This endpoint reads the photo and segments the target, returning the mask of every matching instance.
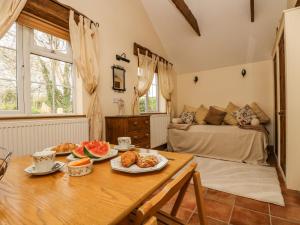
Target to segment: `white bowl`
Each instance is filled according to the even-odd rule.
[[[67,167],[68,169],[68,174],[71,176],[83,176],[88,174],[92,172],[93,166],[93,161],[91,160],[92,161],[88,164],[80,166],[70,166],[69,163]]]

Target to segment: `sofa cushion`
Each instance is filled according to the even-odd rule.
[[[225,116],[226,116],[226,112],[221,110],[219,110],[214,107],[210,106],[210,107],[206,116],[204,120],[207,124],[216,125],[221,125]]]

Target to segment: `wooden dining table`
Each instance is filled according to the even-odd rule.
[[[118,224],[177,173],[181,169],[194,157],[190,154],[165,152],[158,152],[169,159],[168,165],[160,171],[140,174],[131,174],[119,172],[112,170],[110,164],[110,160],[95,163],[91,174],[80,177],[70,177],[67,173],[59,172],[43,176],[31,176],[24,172],[24,169],[32,164],[32,160],[30,156],[16,157],[11,160],[7,172],[4,177],[0,182],[0,225],[33,225],[37,224],[50,225],[99,225]],[[66,157],[57,157],[57,161],[66,161]]]

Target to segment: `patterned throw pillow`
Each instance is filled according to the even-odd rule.
[[[245,106],[234,112],[233,113],[233,114],[240,125],[247,125],[251,124],[252,119],[257,117],[249,105],[245,105]]]
[[[188,124],[192,124],[194,120],[195,114],[194,112],[184,112],[181,114],[181,118],[183,122],[183,123]]]

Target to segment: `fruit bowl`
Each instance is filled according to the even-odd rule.
[[[68,171],[68,174],[71,176],[83,176],[91,173],[93,168],[93,161],[88,159],[89,161],[88,163],[81,165],[83,164],[79,162],[84,160],[85,159],[80,159],[82,160],[73,161],[69,163],[68,163],[67,167]]]
[[[0,180],[2,179],[7,169],[9,160],[10,160],[12,154],[13,153],[9,151],[4,148],[1,148],[0,146]]]

